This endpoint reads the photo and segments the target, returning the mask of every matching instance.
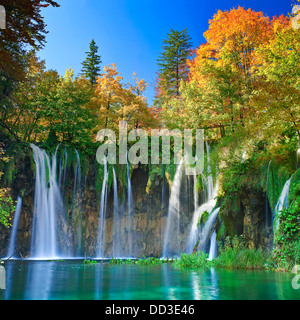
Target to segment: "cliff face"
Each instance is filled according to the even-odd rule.
[[[270,249],[273,241],[272,222],[272,216],[270,207],[266,199],[266,194],[262,191],[255,191],[247,189],[241,193],[239,200],[237,199],[239,209],[238,211],[229,209],[227,213],[222,215],[222,220],[227,232],[227,236],[244,235],[247,240],[249,241],[250,245],[256,248],[261,247]]]
[[[117,229],[114,214],[114,195],[113,184],[108,188],[106,217],[104,225],[104,256],[111,257],[116,253],[116,244],[119,253],[126,253],[131,246],[131,256],[161,256],[165,234],[170,194],[170,188],[167,182],[159,175],[155,175],[149,189],[149,171],[147,167],[142,166],[132,168],[131,179],[133,199],[133,214],[127,215],[127,208],[126,186],[120,187],[119,194],[119,216]],[[65,209],[59,213],[58,226],[58,236],[57,240],[70,257],[93,257],[97,255],[99,224],[100,196],[99,187],[97,193],[97,171],[94,161],[89,161],[88,170],[82,170],[80,182],[75,182],[75,166],[69,166],[64,172],[64,182],[60,184]],[[22,198],[22,209],[18,229],[16,245],[16,256],[30,257],[33,217],[35,189],[35,168],[30,147],[20,158],[16,156],[15,167],[16,175],[9,185],[12,190],[13,199],[17,199],[19,194]],[[265,197],[263,193],[246,190],[240,201],[240,209],[238,213],[232,212],[217,220],[215,227],[218,231],[222,222],[226,228],[227,235],[245,234],[255,247],[266,246],[271,233],[266,232]],[[180,194],[180,220],[179,227],[181,252],[184,252],[194,213],[193,177],[183,175]],[[0,256],[6,256],[11,230],[0,226]],[[170,230],[170,239],[176,236],[176,230]],[[118,179],[118,185],[122,186],[122,182]]]
[[[127,201],[126,192],[119,192],[119,228],[116,228],[114,218],[114,195],[113,184],[109,189],[107,197],[107,204],[106,217],[104,225],[104,256],[111,257],[114,252],[114,243],[118,241],[118,251],[124,253],[128,252],[128,247],[132,247],[131,252],[132,256],[161,256],[167,217],[170,189],[167,182],[159,176],[155,176],[151,189],[147,188],[149,176],[148,167],[134,167],[131,176],[133,199],[133,213],[127,216]],[[99,225],[100,195],[96,190],[97,170],[94,164],[90,163],[87,172],[81,176],[80,184],[75,190],[75,166],[66,169],[62,190],[65,210],[58,215],[58,241],[61,248],[71,256],[80,256],[95,257],[97,253]],[[35,167],[33,163],[32,153],[29,149],[23,157],[15,162],[16,176],[9,185],[12,191],[14,201],[20,195],[22,199],[22,209],[18,228],[16,244],[16,256],[30,257],[33,218],[35,191]],[[183,177],[180,198],[182,216],[180,220],[180,237],[183,251],[185,240],[188,235],[190,222],[193,216],[194,209],[193,202],[193,186],[191,181],[192,177]],[[0,256],[6,256],[11,230],[0,226]]]

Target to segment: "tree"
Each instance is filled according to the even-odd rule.
[[[188,57],[191,51],[190,51],[192,44],[191,39],[188,34],[186,29],[180,31],[176,31],[171,29],[163,43],[162,47],[163,51],[158,59],[158,79],[157,86],[156,103],[161,102],[161,98],[164,102],[165,101],[174,96],[180,96],[180,84],[181,80],[186,80],[188,75],[187,62]]]
[[[8,228],[11,226],[10,221],[11,220],[10,215],[14,212],[15,208],[13,201],[10,195],[10,189],[8,188],[0,188],[0,224]],[[4,156],[3,146],[4,145],[0,144],[0,161],[3,162],[8,162],[9,158]],[[3,174],[2,170],[1,172],[0,170],[0,181]]]
[[[24,57],[28,48],[33,48],[37,50],[41,49],[45,45],[46,26],[41,13],[42,8],[50,6],[56,7],[60,6],[53,0],[44,0],[42,5],[40,0],[2,0],[1,3],[5,8],[6,12],[6,29],[0,31],[0,113],[6,113],[8,107],[14,107],[14,103],[10,99],[11,94],[17,86],[19,82],[24,80],[25,76],[26,60]],[[7,124],[3,122],[1,117],[0,125],[6,134],[12,135],[11,129]]]
[[[90,51],[86,52],[87,56],[85,60],[83,61],[82,66],[83,64],[82,72],[83,76],[88,79],[89,79],[92,85],[96,84],[96,78],[101,75],[100,74],[101,69],[100,66],[101,62],[101,57],[97,54],[98,52],[98,48],[95,43],[94,39],[93,39],[90,44]]]
[[[116,110],[120,109],[122,104],[124,100],[124,94],[125,90],[121,82],[123,78],[117,70],[115,63],[110,66],[104,66],[104,74],[100,77],[97,78],[97,84],[95,90],[94,96],[91,100],[90,107],[95,113],[98,117],[98,128],[101,129],[113,128],[116,124],[117,120]]]

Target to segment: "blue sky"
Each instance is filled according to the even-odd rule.
[[[102,66],[115,63],[118,70],[124,78],[124,82],[132,81],[132,73],[136,72],[138,78],[144,78],[148,84],[146,95],[150,104],[154,95],[154,88],[157,66],[157,59],[161,49],[162,43],[170,29],[180,30],[187,28],[196,49],[204,41],[203,34],[208,29],[208,22],[218,9],[228,10],[239,5],[257,11],[261,11],[270,16],[290,13],[292,9],[292,0],[217,0],[213,1],[203,0],[56,0],[62,6],[58,8],[47,8],[42,11],[49,32],[47,36],[47,42],[44,49],[40,51],[39,56],[46,61],[47,68],[56,70],[63,76],[67,68],[73,68],[76,74],[80,73],[81,63],[85,58],[88,50],[90,41],[94,38],[99,48],[99,53],[102,58]]]

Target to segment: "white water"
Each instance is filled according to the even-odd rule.
[[[13,224],[9,242],[9,245],[7,254],[7,258],[14,257],[16,248],[15,247],[16,243],[17,233],[19,223],[20,215],[22,207],[22,199],[19,195],[18,197],[16,209],[13,220]]]
[[[216,239],[217,235],[215,230],[211,236],[210,241],[210,245],[209,256],[208,260],[211,261],[217,257],[217,243]]]
[[[180,232],[179,228],[180,218],[180,200],[179,196],[180,196],[181,183],[183,172],[183,163],[184,165],[183,158],[177,168],[171,190],[166,227],[165,231],[162,256],[164,257],[177,255],[178,257],[180,253]]]
[[[33,150],[36,167],[35,187],[34,206],[31,246],[31,258],[40,259],[56,259],[60,257],[62,253],[58,243],[58,219],[64,211],[64,207],[59,187],[57,182],[56,175],[57,166],[56,159],[56,152],[52,157],[52,162],[45,151],[32,144],[31,145]]]
[[[128,252],[124,253],[126,257],[132,257],[133,255],[133,232],[132,230],[133,226],[133,218],[134,213],[133,206],[133,197],[131,180],[130,175],[130,166],[128,160],[128,152],[127,155],[127,234]]]
[[[193,217],[192,223],[187,241],[186,252],[191,254],[196,243],[199,232],[199,226],[198,228],[199,221],[202,215],[206,211],[210,213],[216,205],[217,201],[216,198],[218,190],[218,184],[214,188],[213,177],[211,172],[210,159],[210,148],[207,142],[206,146],[207,150],[207,170],[209,174],[207,181],[202,174],[202,182],[205,187],[205,203],[200,206],[201,207],[195,206],[196,207]]]
[[[107,204],[108,182],[108,166],[107,161],[105,156],[104,159],[104,174],[102,188],[100,202],[99,220],[98,231],[98,240],[97,257],[100,258],[104,258],[106,240],[105,242],[106,232],[106,214]]]
[[[72,208],[72,219],[74,228],[73,233],[74,231],[74,252],[76,257],[78,257],[82,256],[82,227],[81,204],[81,173],[80,156],[77,150],[75,148],[76,156],[76,160],[77,158],[75,169],[75,175],[73,191]]]
[[[121,248],[122,240],[123,238],[121,233],[120,218],[119,213],[120,215],[119,207],[118,190],[117,179],[115,169],[113,166],[113,172],[114,190],[113,219],[113,247],[112,256],[115,257],[120,257],[121,255]]]
[[[274,220],[275,218],[274,231],[275,231],[278,229],[279,223],[278,219],[282,210],[285,208],[286,209],[288,209],[288,200],[291,178],[285,183],[282,192],[276,205],[274,212]]]

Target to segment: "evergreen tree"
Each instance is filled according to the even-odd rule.
[[[86,52],[87,56],[85,60],[84,60],[82,64],[83,66],[82,70],[82,74],[88,79],[90,80],[91,84],[95,84],[96,82],[96,77],[100,76],[100,64],[102,63],[101,58],[97,53],[98,53],[98,47],[93,39],[90,44],[90,51]]]
[[[157,92],[156,99],[164,98],[168,98],[180,95],[179,89],[181,80],[186,80],[188,74],[187,65],[186,61],[189,55],[192,44],[191,39],[188,34],[186,29],[180,31],[176,31],[171,29],[163,43],[162,47],[163,51],[160,55],[158,59],[158,73]]]

